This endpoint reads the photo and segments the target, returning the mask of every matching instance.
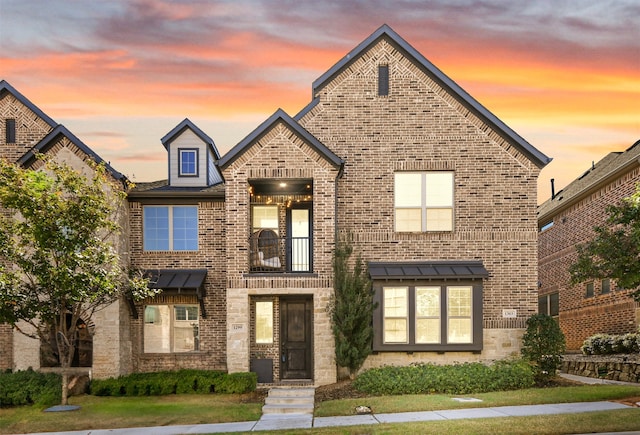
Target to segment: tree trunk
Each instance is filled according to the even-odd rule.
[[[68,391],[69,377],[68,368],[63,368],[62,373],[62,384],[61,405],[68,405]]]

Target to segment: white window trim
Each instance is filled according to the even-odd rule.
[[[199,177],[199,150],[196,148],[178,148],[178,175],[181,177]],[[194,173],[188,172],[183,172],[183,168],[182,164],[183,160],[183,154],[194,154]]]

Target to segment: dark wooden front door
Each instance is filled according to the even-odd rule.
[[[281,348],[281,379],[312,379],[312,322],[313,302],[311,297],[305,298],[298,298],[281,298],[280,302]]]

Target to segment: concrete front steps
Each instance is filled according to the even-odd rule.
[[[263,415],[272,414],[313,414],[314,409],[315,389],[311,387],[274,387],[269,390],[268,395],[265,400],[265,404],[262,409]]]

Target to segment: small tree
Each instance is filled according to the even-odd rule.
[[[126,291],[132,292],[135,298],[150,294],[146,279],[129,277],[112,242],[119,229],[117,211],[121,208],[125,193],[106,172],[104,165],[96,165],[90,176],[82,175],[66,165],[44,158],[43,170],[27,170],[0,160],[0,205],[3,211],[0,215],[0,321],[12,325],[17,331],[42,342],[51,342],[52,333],[55,339],[52,345],[57,352],[62,372],[62,403],[67,404],[68,369],[72,363],[76,348],[79,328],[92,317],[94,312],[111,304]],[[23,329],[20,322],[26,322],[31,328]]]
[[[613,278],[620,287],[630,289],[637,289],[640,285],[640,221],[640,188],[636,188],[636,192],[631,196],[623,199],[619,204],[607,208],[608,217],[604,225],[594,227],[595,236],[590,242],[576,246],[578,257],[574,264],[570,265],[571,283],[576,284],[587,280]],[[631,294],[635,300],[640,302],[640,289]]]
[[[527,321],[527,329],[523,337],[523,345],[521,351],[524,358],[533,364],[535,375],[538,382],[543,382],[555,376],[557,371],[560,367],[565,349],[565,338],[558,324],[552,317],[545,314],[537,314],[530,317]]]
[[[342,241],[337,244],[334,256],[334,295],[329,306],[330,315],[335,343],[336,362],[339,366],[348,368],[351,380],[371,352],[371,348],[373,336],[372,315],[375,308],[371,283],[365,273],[362,258],[358,255],[352,270],[348,264],[353,251],[350,241]]]

